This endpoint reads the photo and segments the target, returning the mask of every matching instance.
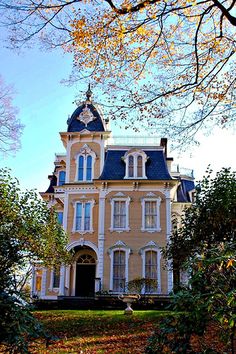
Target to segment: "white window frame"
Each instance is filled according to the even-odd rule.
[[[111,198],[110,202],[111,204],[111,222],[110,231],[113,232],[126,232],[130,231],[129,222],[129,207],[131,199],[130,197],[114,197],[116,198]],[[125,202],[125,211],[126,215],[125,220],[125,227],[123,228],[116,228],[114,225],[114,220],[115,202],[116,202],[119,201]]]
[[[108,253],[110,256],[110,290],[113,291],[113,272],[114,256],[114,252],[117,251],[121,251],[125,252],[125,283],[126,285],[129,280],[129,257],[131,253],[131,249],[122,241],[119,240],[115,245],[109,248]],[[121,293],[123,292],[119,292],[115,291],[114,293]]]
[[[73,227],[72,230],[73,233],[78,232],[79,234],[92,233],[94,232],[93,227],[93,208],[95,204],[95,200],[79,200],[73,203],[74,211]],[[81,230],[77,230],[76,227],[76,216],[77,204],[80,204],[78,203],[82,204],[82,223],[81,221],[82,228]],[[88,203],[89,203],[91,208],[90,209],[90,226],[89,230],[85,230],[84,228],[85,224],[85,204]]]
[[[92,182],[94,178],[94,167],[96,156],[95,152],[92,151],[90,147],[86,144],[80,149],[80,150],[78,154],[75,155],[76,167],[75,181],[78,182]],[[90,156],[91,156],[92,160],[91,165],[92,170],[91,173],[91,180],[87,180],[86,178],[87,170],[87,157]],[[79,159],[81,155],[84,158],[83,163],[83,179],[81,180],[77,179],[79,178],[78,170],[79,166]]]
[[[142,277],[145,278],[145,274],[146,256],[146,252],[150,251],[154,251],[157,252],[157,294],[161,294],[161,251],[157,244],[153,241],[149,241],[146,246],[142,247],[139,252],[140,256],[141,254],[142,262]]]
[[[160,220],[160,209],[161,201],[162,201],[161,197],[156,197],[158,198],[142,198],[141,202],[142,208],[142,224],[141,231],[145,232],[149,232],[151,233],[156,232],[160,232],[161,231]],[[156,223],[157,223],[155,228],[146,228],[145,225],[145,203],[148,202],[156,202],[156,212],[157,210],[156,217]]]
[[[146,163],[148,158],[145,152],[141,150],[137,150],[133,151],[129,151],[124,155],[124,159],[126,166],[124,179],[147,179],[146,174],[146,167],[145,169]],[[133,166],[133,172],[134,172],[132,177],[129,176],[129,157],[132,156],[134,165]],[[138,157],[141,156],[142,158],[142,176],[138,176]]]

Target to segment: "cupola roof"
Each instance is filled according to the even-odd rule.
[[[106,127],[103,119],[101,110],[99,108],[92,100],[92,93],[91,88],[89,83],[88,89],[86,93],[86,100],[78,104],[78,106],[73,113],[71,117],[67,120],[68,127],[67,132],[80,132],[85,129],[89,131],[97,132],[101,132],[106,131]]]

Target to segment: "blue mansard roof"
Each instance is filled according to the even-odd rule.
[[[195,189],[194,181],[183,179],[181,179],[181,183],[178,188],[177,191],[177,201],[180,202],[191,202],[191,201],[190,197],[189,192]]]
[[[91,101],[86,101],[76,108],[71,117],[67,120],[68,127],[67,131],[70,132],[79,132],[85,129],[89,131],[98,132],[102,131],[101,132],[105,131],[103,120],[98,110],[95,106]],[[87,118],[87,123],[86,121]]]
[[[102,173],[99,179],[102,180],[120,180],[124,179],[125,173],[125,163],[122,158],[128,150],[108,150],[106,154],[103,172]],[[144,150],[148,158],[146,165],[146,175],[148,180],[168,180],[172,179],[168,171],[165,158],[164,152],[161,150]]]

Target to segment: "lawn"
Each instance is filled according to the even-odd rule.
[[[96,353],[100,354],[104,353],[122,354],[135,353],[139,354],[144,353],[147,339],[153,331],[158,323],[159,319],[169,313],[162,311],[135,311],[133,315],[129,316],[123,314],[123,311],[95,311],[85,310],[81,311],[77,310],[56,310],[52,311],[45,311],[35,312],[35,316],[43,322],[51,334],[59,339],[51,342],[47,349],[43,341],[36,341],[30,345],[30,352],[33,353],[85,353]]]

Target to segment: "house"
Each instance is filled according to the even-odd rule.
[[[138,278],[155,279],[158,285],[151,292],[157,295],[166,295],[171,292],[173,285],[173,272],[167,269],[161,251],[168,241],[171,231],[172,214],[179,216],[185,206],[192,202],[194,194],[194,182],[192,174],[187,173],[181,174],[179,170],[173,171],[173,159],[167,156],[167,139],[161,139],[160,144],[150,144],[151,139],[144,144],[139,144],[138,138],[130,143],[128,138],[120,144],[114,144],[111,133],[99,107],[92,100],[90,88],[86,94],[86,99],[75,110],[67,122],[67,131],[59,133],[66,153],[56,155],[54,173],[49,176],[50,185],[46,192],[41,193],[42,198],[57,211],[59,221],[69,235],[68,252],[74,250],[73,263],[69,266],[60,265],[60,271],[35,266],[33,272],[32,293],[42,299],[55,299],[59,296],[82,297],[90,297],[97,293],[107,292],[117,294],[124,292],[128,281]],[[144,288],[143,293],[149,293],[150,289]]]

